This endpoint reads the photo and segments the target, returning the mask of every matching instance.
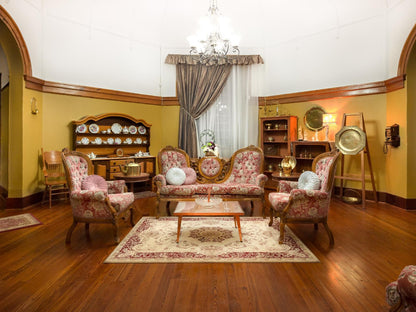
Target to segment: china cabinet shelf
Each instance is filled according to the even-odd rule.
[[[95,173],[100,175],[109,180],[114,179],[114,174],[120,172],[120,166],[133,161],[141,164],[142,172],[150,173],[151,178],[155,173],[155,157],[149,154],[150,140],[150,131],[151,125],[141,119],[137,119],[129,115],[117,113],[111,113],[94,116],[87,116],[72,122],[73,132],[73,149],[91,156],[94,165]],[[114,143],[110,144],[106,143],[110,138],[114,140],[119,140],[123,143],[118,144]],[[129,139],[133,142],[130,144],[124,142]],[[79,143],[83,140],[89,142],[88,144]],[[134,143],[136,140],[143,143]],[[110,129],[111,133],[107,133]],[[103,142],[100,144],[95,142]]]

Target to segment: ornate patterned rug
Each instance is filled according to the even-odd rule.
[[[41,222],[34,217],[34,216],[29,213],[24,213],[26,214],[23,214],[12,216],[1,218],[0,219],[0,232],[3,232],[18,229],[29,227],[41,224]]]
[[[317,258],[293,233],[290,229],[286,226],[285,239],[285,244],[278,245],[279,224],[276,219],[272,227],[268,227],[268,220],[261,217],[241,217],[241,225],[243,242],[240,242],[238,231],[234,226],[233,218],[227,217],[185,217],[182,221],[180,241],[176,244],[177,228],[177,217],[162,217],[158,219],[154,217],[143,217],[115,249],[105,261],[105,263],[176,263],[217,262],[320,262]]]

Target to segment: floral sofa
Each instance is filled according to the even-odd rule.
[[[229,160],[222,159],[215,156],[209,156],[198,159],[190,159],[186,152],[178,148],[168,146],[162,149],[158,154],[158,160],[159,174],[154,177],[153,181],[156,188],[158,203],[158,209],[157,213],[159,217],[161,204],[166,203],[167,214],[169,215],[169,203],[172,201],[193,200],[197,197],[210,194],[228,200],[250,201],[252,209],[253,207],[253,201],[261,201],[262,205],[263,217],[264,215],[264,185],[267,180],[267,176],[263,174],[264,156],[262,149],[255,146],[251,146],[237,150]],[[169,184],[166,177],[171,168],[180,168],[188,171],[195,171],[195,179],[188,184],[176,185]]]

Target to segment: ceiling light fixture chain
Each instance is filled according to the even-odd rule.
[[[207,63],[220,63],[227,62],[229,53],[235,55],[239,55],[240,51],[238,45],[239,37],[234,34],[229,24],[229,20],[220,13],[216,0],[210,0],[210,5],[208,11],[208,15],[199,20],[200,27],[196,34],[188,37],[188,41],[190,45],[190,55],[195,58],[198,63],[206,64]]]

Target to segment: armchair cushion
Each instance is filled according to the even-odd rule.
[[[183,184],[186,185],[188,185],[195,184],[197,179],[197,175],[194,169],[193,169],[189,167],[185,167],[187,168],[182,168],[186,176],[186,178]]]
[[[111,204],[118,212],[122,212],[128,209],[130,205],[134,202],[134,193],[130,192],[125,192],[127,193],[112,194],[108,194],[108,197]]]
[[[106,180],[102,177],[98,175],[88,175],[81,183],[81,190],[101,190],[108,191],[108,186]]]
[[[311,171],[304,171],[300,176],[298,180],[298,189],[309,190],[319,190],[321,186],[321,181],[318,175],[315,173]]]
[[[286,193],[270,192],[268,198],[272,208],[275,210],[280,212],[284,210],[288,203],[290,198],[290,194],[288,193]]]
[[[184,184],[185,180],[186,180],[186,176],[185,172],[181,168],[173,167],[168,170],[166,174],[166,180],[168,184],[175,185],[180,185]]]

